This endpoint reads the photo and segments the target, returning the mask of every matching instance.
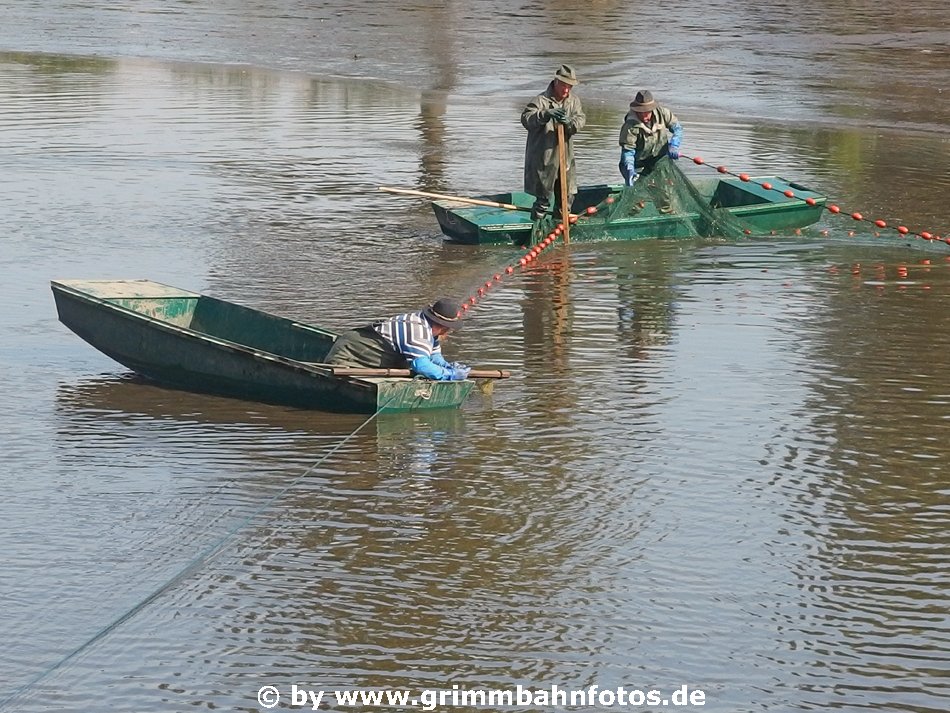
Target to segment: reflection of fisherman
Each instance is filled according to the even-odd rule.
[[[649,90],[642,90],[637,93],[620,131],[619,143],[622,149],[619,167],[627,186],[633,186],[638,179],[652,173],[659,159],[667,155],[673,159],[678,159],[683,130],[677,118],[670,110],[658,105]],[[669,213],[673,210],[668,189],[656,187],[651,180],[648,185],[660,212]]]
[[[528,132],[525,151],[524,172],[524,190],[535,197],[531,218],[537,220],[550,209],[550,194],[554,191],[557,204],[560,200],[558,145],[556,125],[563,124],[565,139],[565,161],[567,166],[568,206],[577,192],[574,155],[571,137],[585,126],[586,118],[579,99],[571,94],[571,89],[579,83],[574,69],[567,65],[561,65],[544,93],[531,100],[522,112],[521,123]]]
[[[465,380],[471,368],[458,362],[449,363],[443,357],[439,339],[450,331],[461,326],[460,305],[452,299],[441,298],[420,312],[400,314],[383,321],[342,333],[333,344],[323,361],[334,366],[410,369],[416,374],[435,380]]]

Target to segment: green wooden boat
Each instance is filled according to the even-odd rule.
[[[819,221],[827,198],[799,184],[777,177],[756,177],[746,181],[736,178],[715,176],[709,177],[689,178],[701,205],[714,209],[722,208],[753,234],[782,233],[805,227]],[[507,243],[526,244],[532,241],[533,224],[529,213],[534,197],[524,192],[508,192],[455,200],[448,198],[433,201],[432,206],[442,231],[452,241],[466,244]],[[602,207],[620,200],[625,186],[617,184],[580,186],[570,211],[580,216],[570,230],[571,240],[636,240],[656,238],[684,238],[697,236],[693,227],[704,219],[700,213],[661,214],[652,202],[647,202],[636,215],[626,215],[606,221],[586,216],[588,207]],[[505,205],[474,205],[466,200]],[[787,190],[793,197],[784,194]]]
[[[432,381],[405,377],[386,378],[346,375],[347,370],[320,363],[337,335],[333,332],[204,295],[147,280],[53,280],[51,285],[60,321],[95,348],[144,377],[179,388],[289,406],[338,412],[371,413],[459,407],[474,386],[474,381]],[[359,370],[368,373],[387,373],[387,370]]]

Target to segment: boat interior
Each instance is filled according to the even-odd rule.
[[[335,333],[309,325],[215,298],[150,281],[129,280],[125,281],[57,281],[62,285],[73,288],[85,294],[162,322],[210,336],[300,361],[321,363],[336,337]]]

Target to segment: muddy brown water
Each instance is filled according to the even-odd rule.
[[[598,1],[583,11],[568,3],[63,3],[26,2],[0,2],[0,150],[3,154],[0,254],[0,487],[0,708],[12,710],[257,710],[260,686],[290,688],[513,689],[516,685],[705,691],[707,711],[945,710],[947,698],[950,409],[950,265],[945,248],[852,233],[854,221],[829,214],[801,236],[753,236],[745,241],[574,244],[492,290],[446,347],[451,357],[515,373],[490,395],[476,394],[457,412],[378,418],[340,417],[173,391],[142,382],[58,324],[48,285],[52,278],[151,278],[336,329],[423,304],[438,294],[467,294],[519,255],[512,248],[446,245],[425,201],[381,194],[380,184],[465,194],[519,187],[524,137],[517,113],[563,60],[577,66],[590,125],[577,139],[581,182],[616,181],[616,135],[630,94],[645,86],[674,108],[686,127],[685,151],[739,172],[785,176],[824,192],[845,209],[943,235],[950,231],[950,43],[946,3],[926,2],[898,10],[867,3],[825,3],[822,11],[732,2],[650,8]]]

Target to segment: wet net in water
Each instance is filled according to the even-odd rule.
[[[612,236],[619,220],[624,222],[629,229],[636,229],[640,223],[645,237],[739,238],[751,233],[748,226],[723,207],[718,205],[714,194],[706,195],[695,186],[673,161],[664,159],[658,162],[652,172],[643,176],[631,187],[604,187],[603,195],[594,197],[596,212],[589,215],[584,212],[588,206],[574,206],[575,211],[582,212],[573,231],[582,232],[586,239],[604,239]],[[535,235],[542,237],[553,229],[558,222],[557,218],[548,216],[538,224]]]

